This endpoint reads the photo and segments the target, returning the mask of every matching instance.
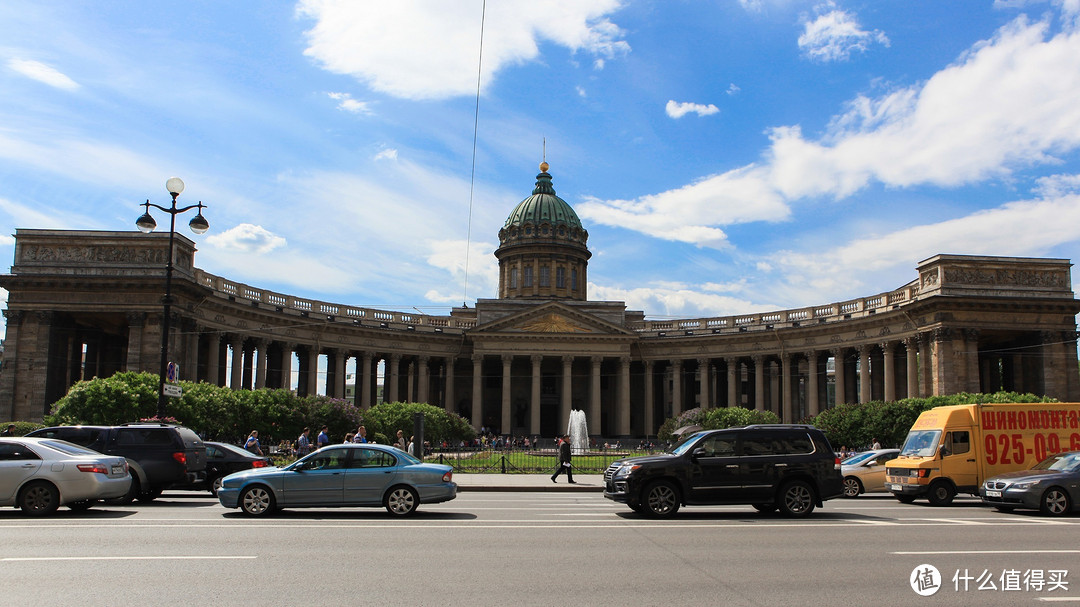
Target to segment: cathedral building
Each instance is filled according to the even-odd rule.
[[[1071,261],[1064,259],[937,255],[917,263],[912,281],[891,291],[845,301],[741,315],[657,321],[616,301],[591,301],[588,297],[588,233],[573,208],[557,195],[545,162],[531,194],[513,208],[499,234],[499,295],[439,316],[380,310],[295,297],[213,275],[195,266],[195,243],[176,233],[168,355],[179,365],[181,380],[202,381],[239,389],[286,388],[312,395],[322,383],[328,396],[346,398],[346,367],[355,365],[355,389],[349,395],[361,409],[375,405],[378,376],[383,376],[385,400],[426,402],[460,414],[475,424],[504,434],[552,436],[566,429],[571,409],[583,410],[592,435],[615,438],[654,435],[664,419],[695,407],[741,407],[773,411],[785,422],[799,421],[836,404],[1002,390],[1043,394],[1067,401],[1080,401],[1075,318],[1080,309],[1071,287]],[[162,290],[170,235],[131,232],[18,229],[11,273],[0,275],[0,286],[9,291],[0,386],[0,419],[39,421],[74,382],[127,370],[158,372],[163,322]]]

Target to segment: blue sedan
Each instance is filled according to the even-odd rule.
[[[279,508],[384,506],[391,515],[404,516],[412,514],[420,504],[445,502],[456,498],[457,484],[452,481],[452,467],[439,464],[425,464],[404,451],[385,445],[367,443],[333,445],[319,450],[285,467],[260,468],[233,473],[223,479],[218,494],[219,501],[225,508],[239,508],[247,515],[264,516]]]

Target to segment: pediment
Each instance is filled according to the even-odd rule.
[[[547,302],[531,308],[473,328],[471,334],[554,334],[579,336],[632,335],[631,331],[584,312],[558,302]]]

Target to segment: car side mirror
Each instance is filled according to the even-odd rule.
[[[704,448],[698,447],[693,450],[691,454],[691,459],[696,461],[698,458],[706,456],[706,452]]]
[[[866,464],[866,467],[874,467],[878,466],[878,462],[875,461],[871,461]]]
[[[943,457],[950,455],[951,455],[951,451],[945,446],[941,446],[939,452],[940,456]]]

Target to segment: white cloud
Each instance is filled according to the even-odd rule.
[[[1046,198],[1054,198],[1072,194],[1080,193],[1080,175],[1056,175],[1044,177],[1037,180],[1037,185],[1035,192],[1039,195]]]
[[[458,4],[431,0],[399,0],[377,3],[342,0],[301,0],[297,14],[316,22],[307,33],[308,46],[305,53],[331,72],[349,75],[369,84],[374,90],[398,97],[416,99],[449,97],[475,94],[481,31],[481,5],[473,4],[468,11]],[[622,0],[560,0],[544,3],[527,0],[506,0],[486,5],[481,85],[488,87],[501,69],[537,59],[542,41],[548,41],[570,49],[594,54],[601,58],[613,58],[629,51],[629,45],[622,39],[623,31],[606,17],[621,8]]]
[[[221,233],[209,235],[206,239],[207,243],[219,248],[237,251],[264,254],[286,245],[286,239],[276,235],[262,227],[246,223],[242,223]]]
[[[603,301],[625,301],[628,309],[646,311],[652,319],[667,317],[680,318],[705,317],[757,313],[764,309],[777,309],[776,305],[757,303],[734,297],[708,292],[708,285],[679,285],[663,284],[629,289],[602,286],[590,282],[588,286],[589,299]]]
[[[353,99],[349,93],[338,93],[332,92],[327,95],[334,100],[339,101],[338,108],[349,112],[363,114],[372,114],[368,103]]]
[[[374,156],[374,160],[396,160],[398,157],[398,150],[393,148],[385,148],[379,152]]]
[[[583,98],[587,97],[587,93],[585,89],[584,88],[580,86],[576,86],[575,89],[578,95]]]
[[[79,89],[79,84],[66,75],[52,67],[38,61],[18,59],[12,59],[8,60],[8,67],[14,71],[32,79],[53,87],[69,91]]]
[[[718,107],[712,104],[707,105],[689,102],[677,102],[673,100],[669,100],[665,106],[665,110],[668,116],[674,119],[678,119],[689,113],[695,113],[701,116],[705,116],[715,114],[720,111]]]
[[[810,59],[823,62],[847,60],[852,52],[865,52],[871,43],[878,43],[887,47],[890,43],[886,35],[876,30],[872,32],[861,29],[855,18],[851,13],[841,10],[829,10],[812,21],[806,20],[804,24],[804,32],[798,37],[798,46]],[[819,8],[819,10],[832,8],[832,2]]]
[[[726,91],[726,95],[732,96],[738,94],[742,89],[732,82],[728,87]]]
[[[447,292],[443,289],[430,289],[426,295],[427,300],[454,304],[478,298],[497,297],[499,274],[498,262],[491,253],[498,246],[494,243],[484,242],[474,242],[467,246],[465,240],[440,240],[429,243],[430,252],[426,262],[433,267],[447,271],[452,278],[449,286],[451,291]],[[469,257],[468,267],[466,270],[465,255],[467,249]]]

